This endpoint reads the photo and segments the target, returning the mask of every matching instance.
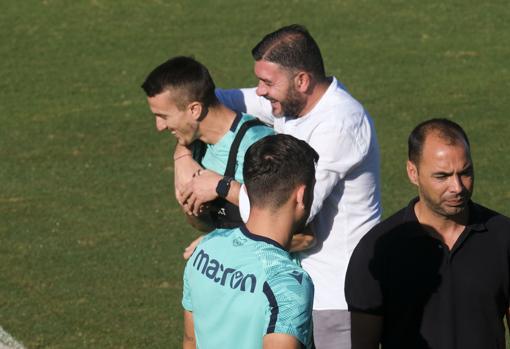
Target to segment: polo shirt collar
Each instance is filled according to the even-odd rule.
[[[487,228],[485,223],[486,219],[482,213],[480,206],[475,203],[471,201],[469,203],[469,213],[470,211],[468,226],[470,229],[478,232],[487,231]]]
[[[477,232],[482,232],[487,231],[484,218],[480,208],[478,205],[470,200],[468,204],[469,206],[469,214],[468,223],[465,229],[462,233],[454,247],[455,250],[457,245],[462,243],[470,232],[474,231]],[[411,200],[406,209],[404,216],[404,222],[415,222],[419,223],[414,208],[415,204],[419,201],[419,197],[416,197]],[[412,231],[418,236],[423,236],[424,233],[435,238],[440,238],[436,234],[427,232],[425,229],[420,229],[421,231],[416,230]]]

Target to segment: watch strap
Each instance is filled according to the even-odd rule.
[[[233,178],[228,176],[226,176],[219,180],[219,181],[216,188],[216,192],[218,196],[225,199],[228,195]]]

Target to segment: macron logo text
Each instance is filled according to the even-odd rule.
[[[246,291],[249,285],[249,292],[254,293],[256,285],[256,279],[255,275],[251,274],[244,275],[241,271],[231,268],[227,268],[215,259],[211,258],[202,248],[196,255],[193,264],[196,269],[214,282],[233,289],[240,289],[240,291]]]

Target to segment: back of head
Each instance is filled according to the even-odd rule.
[[[325,79],[325,71],[322,56],[319,47],[308,31],[304,26],[293,24],[279,29],[265,36],[252,50],[252,56],[256,61],[263,60],[278,64],[290,70],[303,70],[313,75],[316,80],[321,81]]]
[[[251,206],[265,209],[277,209],[287,202],[294,190],[300,185],[306,185],[312,190],[315,177],[315,166],[319,156],[307,143],[289,135],[279,134],[262,138],[251,146],[246,153],[243,171],[244,179]]]
[[[171,91],[175,98],[175,102],[180,109],[192,102],[199,102],[206,108],[218,103],[215,93],[215,85],[206,67],[191,57],[178,56],[168,60],[154,69],[147,77],[141,87],[142,87],[148,97],[153,97],[165,91]]]
[[[448,119],[442,118],[435,118],[423,122],[415,127],[409,136],[408,141],[408,159],[416,165],[418,165],[422,154],[425,141],[428,135],[434,133],[448,144],[453,145],[465,143],[469,152],[470,144],[467,135],[460,125]]]

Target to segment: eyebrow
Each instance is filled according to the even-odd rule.
[[[266,83],[272,83],[272,81],[270,80],[259,77],[258,78],[258,79]]]
[[[437,176],[445,176],[445,175],[449,176],[453,174],[453,172],[437,171],[439,172],[433,172],[432,175]],[[469,165],[464,168],[460,171],[458,173],[462,174],[473,170],[473,165],[471,162]]]

